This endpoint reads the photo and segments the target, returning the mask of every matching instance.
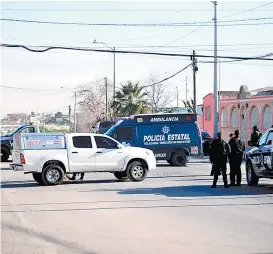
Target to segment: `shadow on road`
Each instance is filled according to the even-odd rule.
[[[273,194],[273,186],[271,185],[266,186],[250,187],[246,185],[242,185],[241,187],[233,187],[226,189],[222,187],[224,186],[219,186],[215,189],[211,189],[209,185],[193,185],[189,186],[172,186],[168,187],[146,188],[140,188],[121,190],[112,190],[117,192],[118,194],[125,195],[162,195],[168,197],[197,197],[220,196],[241,196],[256,195]]]
[[[5,168],[1,167],[1,170],[11,170],[12,171],[9,167]]]
[[[4,189],[23,188],[40,187],[40,188],[45,187],[55,187],[53,186],[42,186],[35,182],[35,181],[30,180],[28,181],[5,181],[1,182],[1,188]],[[61,184],[63,185],[74,184],[89,184],[87,183],[99,184],[110,183],[121,182],[121,181],[114,179],[109,179],[105,180],[88,180],[78,181],[80,180],[72,181],[65,181]]]

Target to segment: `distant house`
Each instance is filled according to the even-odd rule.
[[[48,116],[45,120],[45,125],[64,125],[69,126],[70,124],[69,119],[69,115],[65,115],[61,112],[57,112],[54,116]]]

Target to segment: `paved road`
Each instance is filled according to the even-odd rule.
[[[30,175],[25,175],[21,172],[13,172],[8,169],[8,164],[3,163],[2,168],[2,187],[1,191],[2,201],[2,253],[22,254],[39,253],[80,253],[117,254],[190,253],[233,253],[273,253],[273,181],[262,181],[262,186],[251,188],[245,185],[224,190],[221,180],[219,188],[211,189],[210,165],[206,163],[192,164],[185,168],[177,168],[161,166],[155,171],[150,173],[145,181],[140,183],[118,182],[109,174],[88,174],[85,182],[66,182],[62,185],[54,187],[45,187],[37,186]]]

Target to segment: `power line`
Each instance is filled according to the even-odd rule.
[[[244,13],[256,10],[263,7],[267,6],[273,3],[273,2],[269,2],[269,3],[264,4],[248,9],[232,14],[224,16],[225,17],[221,17],[221,19],[224,18],[233,16]]]
[[[39,89],[31,88],[17,87],[11,86],[1,85],[2,88],[15,89],[20,90],[35,91],[44,91],[57,90],[53,88],[54,89]]]
[[[257,58],[262,58],[266,59],[266,57],[273,56],[273,53],[270,53],[263,55],[252,58],[253,60]],[[235,60],[221,61],[221,64],[224,63],[232,62],[245,61],[242,59],[233,59]],[[214,61],[200,61],[200,63],[214,63]]]
[[[120,27],[118,26],[131,27],[178,27],[185,26],[183,27],[190,26],[188,27],[200,26],[201,24],[201,27],[206,26],[213,26],[212,21],[202,22],[191,22],[169,23],[116,23],[94,23],[72,22],[50,21],[29,20],[21,19],[17,19],[1,18],[1,21],[13,22],[32,23],[41,24],[62,25],[67,25],[88,26],[115,26]],[[259,25],[268,25],[273,24],[272,22],[261,22],[257,23],[243,23],[223,24],[219,24],[219,26],[238,26]],[[240,22],[251,21],[268,20],[273,19],[273,17],[264,17],[266,18],[248,19],[237,20],[222,21],[222,23]],[[221,21],[218,22],[221,23]]]
[[[68,47],[46,46],[37,46],[35,47],[45,48],[43,49],[32,49],[27,46],[23,45],[9,44],[1,44],[1,47],[12,48],[22,48],[27,50],[31,52],[39,53],[43,53],[52,50],[66,50],[79,51],[94,52],[107,53],[111,53],[112,55],[113,51],[112,50],[104,49],[97,49],[85,47]],[[120,54],[129,54],[146,55],[165,56],[176,57],[192,57],[192,54],[167,53],[158,52],[138,51],[137,51],[115,50],[115,53]],[[219,56],[216,58],[222,59],[253,60],[272,61],[273,59],[273,58],[251,57],[229,56]],[[208,55],[204,55],[198,54],[200,55],[196,55],[196,57],[201,58],[212,58],[215,56]],[[268,53],[271,54],[273,53]]]
[[[202,25],[193,30],[188,33],[187,33],[181,37],[180,37],[175,40],[174,40],[167,44],[165,45],[169,45],[181,40],[194,33],[198,31],[206,25],[204,24],[212,23],[212,20],[210,20],[206,22]],[[258,6],[254,8],[248,10],[244,10],[238,13],[248,12],[246,11],[249,11],[254,10],[262,7],[267,5],[269,4],[264,4],[259,6]],[[225,16],[225,17],[234,16],[232,15],[236,15],[239,13],[236,14],[233,14]],[[222,21],[218,21],[218,25],[219,27],[219,22],[220,22]]]
[[[159,81],[149,85],[144,86],[144,88],[145,88],[157,85],[158,84],[168,80],[172,78],[180,73],[185,70],[193,64],[191,63],[185,67],[172,75]]]
[[[209,9],[53,9],[29,8],[3,8],[0,10],[5,11],[32,11],[39,12],[37,11],[44,12],[211,12],[211,10]],[[245,12],[246,10],[226,9],[221,9],[223,10],[219,10],[219,12],[232,12],[236,11],[240,13],[241,12]],[[263,12],[271,11],[273,10],[260,10],[258,11]],[[253,8],[252,10],[263,7],[264,5],[262,6]],[[251,8],[250,10],[247,11],[251,11]]]

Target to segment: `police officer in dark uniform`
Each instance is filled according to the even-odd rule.
[[[214,178],[212,188],[216,188],[216,186],[219,174],[221,172],[223,177],[224,187],[228,189],[226,170],[227,172],[227,159],[230,152],[230,148],[228,144],[222,139],[220,131],[217,135],[216,139],[213,140],[210,147],[210,160],[212,164],[212,169],[214,174]]]
[[[229,157],[230,163],[230,184],[231,186],[235,186],[235,177],[236,179],[236,185],[239,186],[241,185],[241,165],[243,157],[243,153],[245,149],[245,145],[243,141],[240,139],[240,135],[239,130],[236,130],[234,134],[234,137],[229,141],[229,145],[231,149],[231,153]]]
[[[253,129],[253,133],[252,131],[250,141],[249,143],[253,146],[257,145],[257,144],[259,140],[262,135],[262,134],[259,130],[257,126],[254,126]]]

